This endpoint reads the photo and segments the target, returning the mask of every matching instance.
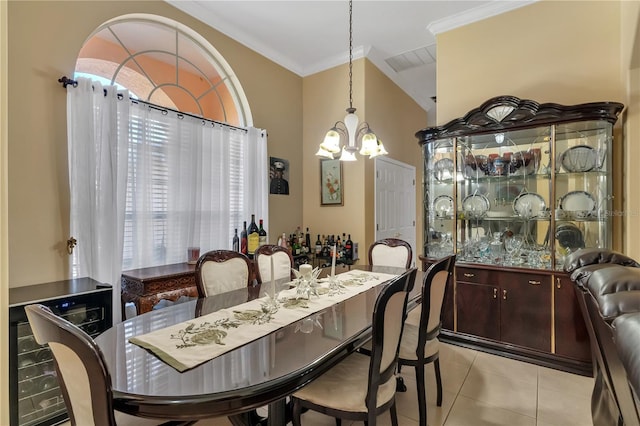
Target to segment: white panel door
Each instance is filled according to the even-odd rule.
[[[389,158],[375,158],[375,204],[376,240],[384,238],[398,238],[407,241],[412,246],[413,258],[412,265],[415,265],[416,253],[416,172],[415,167]]]

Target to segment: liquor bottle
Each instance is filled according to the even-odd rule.
[[[306,249],[307,253],[310,252],[311,248],[311,242],[310,238],[309,229],[308,227],[306,228],[305,241]]]
[[[259,244],[260,246],[268,244],[267,243],[267,233],[263,226],[263,219],[259,219]]]
[[[315,254],[319,256],[322,249],[322,243],[320,239],[320,234],[318,234],[318,236],[317,240],[315,244]]]
[[[243,229],[241,232],[240,240],[241,248],[241,253],[247,255],[248,251],[248,239],[246,221],[243,221]]]
[[[247,242],[247,251],[250,258],[252,258],[255,251],[259,245],[259,230],[255,222],[255,214],[251,214],[251,222],[248,229]]]
[[[298,237],[297,233],[295,234],[293,234],[292,241],[292,254],[295,255],[299,255],[300,253],[300,246],[298,241]]]
[[[239,239],[237,231],[237,228],[235,228],[234,231],[234,235],[232,241],[232,250],[236,252],[239,252],[240,250],[240,246]]]
[[[280,246],[287,248],[287,240],[286,233],[283,232],[281,237],[280,238]]]
[[[352,242],[350,234],[349,234],[344,246],[345,250],[345,257],[348,261],[353,259],[353,242]]]

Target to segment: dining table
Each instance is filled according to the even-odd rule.
[[[94,339],[102,352],[111,376],[114,409],[134,415],[158,419],[190,421],[222,416],[227,416],[234,425],[248,424],[250,410],[267,405],[269,409],[269,425],[285,425],[285,398],[315,379],[370,340],[372,319],[376,298],[388,280],[387,276],[397,276],[407,271],[403,268],[361,265],[354,265],[350,271],[365,271],[386,277],[384,281],[359,293],[315,311],[289,324],[284,325],[196,365],[179,369],[159,357],[157,353],[136,343],[138,337],[214,315],[255,300],[269,300],[276,291],[291,288],[291,280],[282,280],[223,293],[154,310],[118,323]],[[420,303],[423,273],[419,270],[408,300],[408,310]],[[202,346],[199,351],[208,351],[207,346]],[[309,298],[324,297],[311,294]],[[327,276],[329,267],[322,273]]]

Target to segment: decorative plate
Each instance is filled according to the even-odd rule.
[[[523,192],[514,199],[513,204],[513,209],[514,213],[523,218],[533,218],[541,215],[544,211],[546,207],[546,204],[542,196],[536,193],[530,192]]]
[[[561,154],[561,162],[563,167],[569,172],[586,172],[595,168],[597,163],[598,156],[595,149],[587,145],[578,145],[569,148]]]
[[[472,194],[465,197],[462,202],[462,209],[466,212],[468,212],[477,217],[484,215],[490,208],[490,203],[487,197],[481,194]]]
[[[556,226],[556,230],[555,237],[561,247],[568,249],[573,251],[574,250],[585,247],[584,237],[581,230],[575,225],[571,223],[558,223]]]
[[[433,204],[433,209],[435,212],[436,216],[441,217],[449,216],[453,213],[454,209],[454,202],[453,198],[447,195],[440,195],[434,199]]]
[[[434,163],[434,171],[435,177],[438,181],[442,181],[449,180],[453,178],[454,168],[454,163],[452,159],[448,158],[442,158]]]
[[[592,212],[596,206],[596,202],[593,196],[589,193],[585,191],[573,191],[566,194],[561,198],[560,203],[560,208],[565,211],[574,212]]]

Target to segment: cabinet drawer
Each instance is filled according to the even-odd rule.
[[[499,275],[500,285],[506,285],[510,283],[518,283],[522,285],[543,286],[549,286],[551,282],[551,275],[546,275],[533,273],[519,272],[518,273],[512,272],[503,272]]]
[[[466,282],[473,283],[490,284],[495,281],[496,271],[493,271],[485,269],[481,269],[461,267],[456,267],[456,281]],[[494,277],[492,280],[492,276]]]

